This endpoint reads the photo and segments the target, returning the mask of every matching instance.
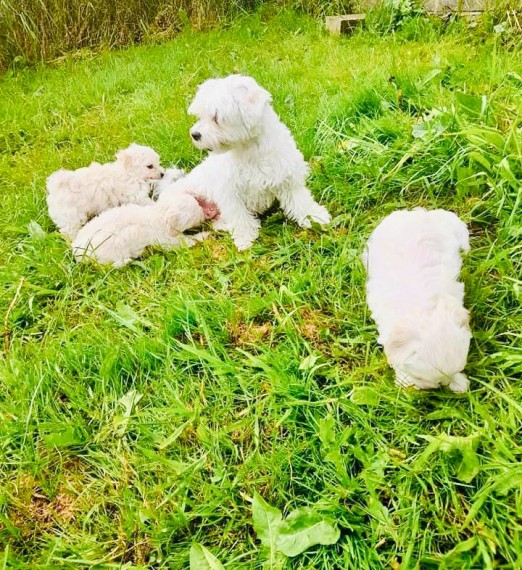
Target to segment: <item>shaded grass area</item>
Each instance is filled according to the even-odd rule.
[[[266,559],[252,527],[251,497],[256,492],[285,512],[307,505],[337,522],[343,534],[335,546],[317,547],[286,561],[286,568],[364,569],[389,568],[519,568],[522,564],[521,538],[521,286],[522,70],[520,51],[503,50],[500,36],[478,37],[463,30],[445,33],[421,20],[393,37],[381,38],[365,33],[341,40],[326,36],[313,19],[287,12],[269,20],[260,14],[242,19],[230,29],[203,34],[187,31],[165,46],[135,48],[53,68],[18,73],[3,82],[0,97],[0,181],[3,194],[0,303],[4,332],[0,377],[0,540],[5,568],[186,568],[193,540],[207,546],[228,568],[261,568]],[[274,96],[274,104],[311,164],[310,188],[334,215],[329,229],[302,231],[276,213],[268,216],[253,250],[237,254],[228,236],[218,233],[192,250],[153,254],[120,271],[77,265],[45,213],[45,177],[55,169],[110,159],[116,150],[134,141],[155,147],[166,165],[175,162],[189,168],[202,158],[189,142],[186,107],[197,85],[206,78],[233,72],[253,74]],[[471,227],[472,245],[463,273],[474,334],[467,370],[473,388],[468,395],[397,391],[365,306],[364,273],[358,257],[366,238],[381,218],[395,208],[419,206],[453,208]]]

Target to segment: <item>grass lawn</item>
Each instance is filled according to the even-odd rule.
[[[228,569],[274,568],[311,569],[522,569],[522,354],[521,265],[522,207],[522,61],[520,48],[503,47],[503,34],[472,33],[412,19],[397,35],[358,34],[351,38],[328,37],[314,19],[290,13],[244,17],[229,29],[203,33],[187,31],[168,44],[68,60],[52,67],[7,74],[0,85],[0,180],[2,197],[0,314],[3,330],[0,374],[0,568],[188,568],[192,543],[206,547]],[[111,159],[116,150],[134,141],[153,146],[165,162],[191,167],[203,158],[189,141],[187,105],[201,80],[234,72],[250,73],[273,94],[275,108],[290,128],[311,166],[310,188],[334,215],[327,229],[300,230],[276,211],[265,217],[260,238],[251,250],[238,254],[227,234],[216,234],[191,250],[153,254],[120,270],[78,264],[48,218],[45,205],[45,177],[55,169]],[[358,256],[368,235],[382,217],[397,208],[419,206],[452,208],[470,225],[472,249],[462,271],[474,335],[466,370],[471,380],[471,393],[400,391],[394,385],[365,303],[364,272]],[[286,515],[300,507],[341,534],[334,545],[315,545],[292,558],[268,547],[260,527],[278,517],[259,497]],[[197,560],[205,550],[194,547],[191,568],[220,568],[218,562]]]

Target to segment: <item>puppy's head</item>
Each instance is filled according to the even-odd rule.
[[[119,151],[116,155],[116,162],[128,173],[132,176],[140,180],[156,180],[162,178],[165,170],[160,166],[160,156],[151,148],[133,143],[125,149]]]
[[[231,75],[221,79],[210,79],[200,85],[194,99],[188,109],[188,113],[197,117],[197,121],[189,131],[194,144],[197,148],[214,151],[225,151],[231,148],[239,146],[253,140],[258,136],[265,117],[265,111],[271,100],[271,95],[264,89],[251,77],[239,75]]]
[[[205,219],[205,212],[194,196],[184,192],[161,195],[162,200],[158,201],[164,208],[168,234],[171,236],[175,236],[187,230],[201,225]]]
[[[389,363],[396,371],[398,376],[413,378],[418,387],[426,388],[449,384],[453,376],[465,368],[471,336],[468,323],[468,313],[454,298],[445,295],[439,297],[424,311],[417,313],[415,319],[407,319],[395,325],[384,342],[384,349]]]

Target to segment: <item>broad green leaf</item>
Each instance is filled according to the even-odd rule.
[[[484,154],[476,151],[472,151],[467,155],[469,159],[482,166],[486,171],[487,172],[491,172],[491,165],[490,161],[486,158]]]
[[[318,356],[311,354],[313,355],[309,355],[303,359],[299,366],[299,370],[306,371],[312,370],[318,360]]]
[[[468,442],[466,446],[460,449],[462,456],[462,460],[457,473],[457,478],[462,481],[468,483],[472,481],[475,476],[480,472],[480,462],[477,454],[473,446],[472,442]]]
[[[277,544],[279,531],[282,521],[282,514],[280,510],[271,506],[257,493],[255,493],[252,502],[253,526],[257,536],[263,545],[269,552],[268,557],[269,568],[275,567],[278,563]]]
[[[290,557],[296,556],[300,554],[310,547],[319,544],[324,545],[328,545],[336,543],[340,537],[340,533],[339,529],[309,508],[301,508],[292,512],[280,526],[278,536],[277,545],[277,549],[281,552]]]
[[[483,127],[473,127],[466,130],[462,133],[471,143],[481,147],[488,146],[492,146],[499,150],[503,151],[506,144],[506,142],[504,138],[496,129]]]
[[[45,238],[46,237],[46,233],[39,223],[33,220],[31,221],[30,221],[27,228],[29,233],[30,237],[37,240],[41,240]]]
[[[444,452],[450,454],[454,452],[459,452],[462,458],[457,473],[457,478],[465,482],[469,482],[477,475],[480,470],[480,462],[478,457],[476,451],[480,438],[480,434],[474,434],[468,437],[456,436],[452,436],[445,434],[441,434],[435,437],[429,436],[421,436],[430,442],[428,446],[417,460],[414,465],[416,471],[420,471],[424,466],[432,454],[438,451]]]
[[[430,130],[426,123],[422,122],[418,122],[413,125],[412,130],[412,136],[415,138],[423,139],[427,137],[430,133]]]
[[[335,443],[335,419],[330,415],[327,416],[318,421],[318,435],[321,442],[326,452],[332,444]]]
[[[59,432],[54,432],[48,434],[43,437],[44,444],[48,446],[53,446],[59,448],[64,448],[77,445],[82,445],[85,441],[83,437],[73,428],[72,428]]]
[[[203,546],[197,543],[191,545],[190,554],[190,570],[224,570],[224,566],[220,562],[210,551]]]
[[[485,111],[487,107],[487,98],[484,96],[477,96],[468,94],[461,92],[456,92],[455,95],[457,101],[461,109],[465,111],[469,115],[476,117],[481,116]]]
[[[392,518],[390,516],[388,508],[384,505],[381,502],[376,496],[370,496],[367,501],[368,512],[378,523],[382,530],[386,530],[388,532],[393,532],[394,526]]]
[[[509,491],[513,488],[518,487],[518,488],[522,487],[522,467],[517,467],[514,469],[509,471],[498,479],[496,486],[496,492],[501,495],[507,495]]]
[[[366,386],[361,386],[353,389],[350,399],[352,402],[358,405],[365,405],[374,406],[378,404],[380,400],[380,395],[374,388]]]
[[[124,415],[127,418],[131,416],[133,409],[140,400],[142,399],[143,395],[134,390],[131,390],[128,392],[118,400],[118,404],[119,403],[124,406],[125,410]]]

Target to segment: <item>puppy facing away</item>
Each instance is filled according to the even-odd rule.
[[[60,170],[50,175],[47,180],[47,201],[49,214],[61,233],[73,239],[81,227],[90,219],[107,209],[129,203],[144,205],[153,203],[149,196],[150,192],[149,181],[160,179],[163,175],[163,170],[160,165],[159,155],[151,148],[132,143],[128,148],[117,152],[115,162],[105,164],[93,163],[89,166],[72,171]]]
[[[204,237],[203,233],[192,236],[182,235],[185,230],[201,225],[205,218],[215,214],[215,210],[206,203],[202,206],[192,195],[185,193],[167,194],[161,196],[158,202],[144,206],[129,204],[106,210],[86,224],[78,233],[72,244],[74,255],[78,261],[95,260],[102,264],[111,264],[115,267],[121,267],[140,256],[148,246],[154,245],[167,249],[171,249],[182,246],[190,246]]]
[[[173,188],[188,191],[197,196],[216,203],[221,215],[214,223],[214,228],[228,231],[232,236],[236,246],[240,251],[249,248],[258,236],[260,225],[257,215],[266,211],[277,198],[287,217],[296,221],[301,227],[310,227],[312,221],[324,224],[330,223],[330,216],[326,208],[317,203],[306,186],[308,167],[289,130],[280,120],[271,105],[271,95],[250,76],[232,75],[224,78],[207,80],[200,86],[187,112],[198,118],[190,132],[192,139],[197,148],[210,151],[208,157],[184,177],[173,184]]]
[[[466,225],[452,212],[441,210],[428,211],[418,208],[411,211],[396,211],[385,218],[370,236],[363,257],[367,272],[367,301],[379,333],[378,341],[383,347],[389,363],[395,369],[397,385],[425,390],[447,385],[453,392],[466,392],[470,381],[461,371],[465,368],[471,336],[468,323],[468,313],[463,305],[464,285],[458,281],[461,268],[461,251],[469,252],[469,235]]]

